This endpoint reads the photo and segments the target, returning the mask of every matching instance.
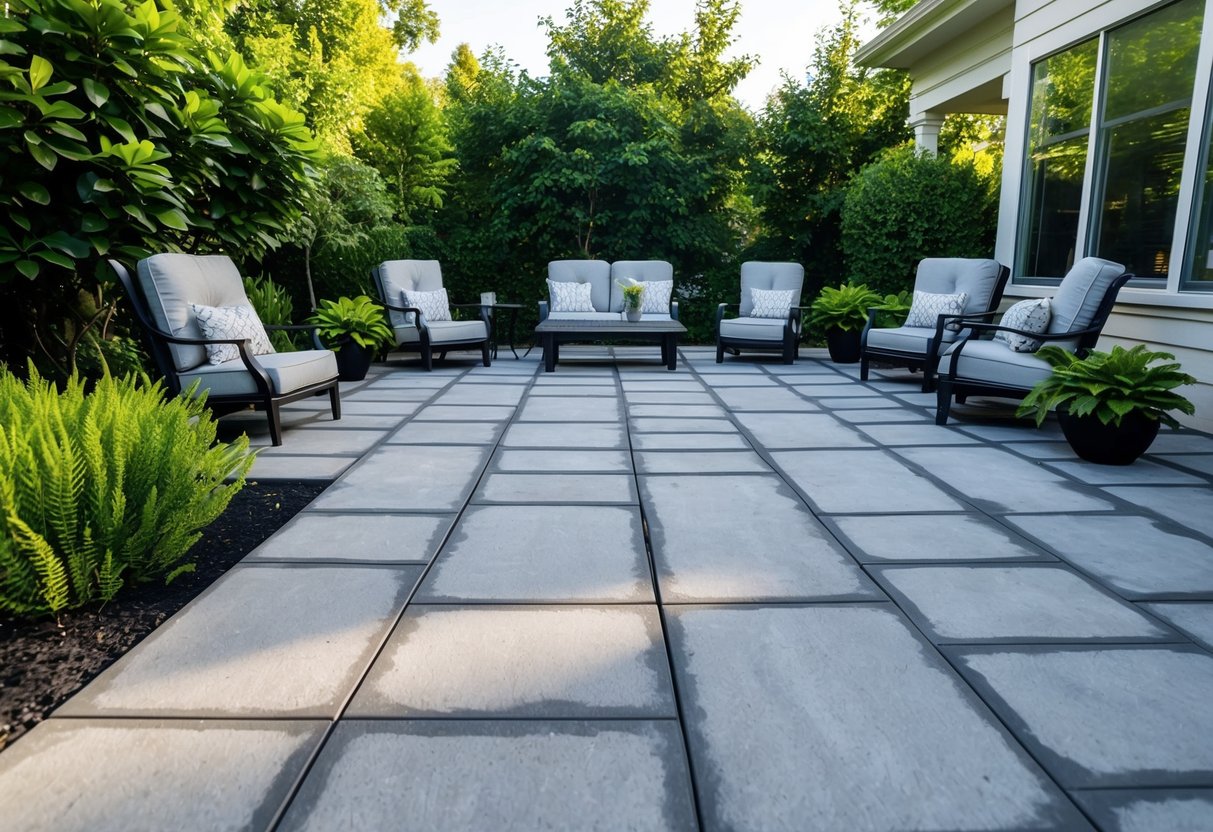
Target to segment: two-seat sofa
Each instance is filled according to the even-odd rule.
[[[669,262],[656,260],[640,261],[618,261],[611,263],[599,260],[557,260],[548,264],[548,279],[554,282],[589,283],[591,287],[591,300],[594,311],[576,312],[551,311],[549,300],[539,300],[539,320],[618,320],[623,316],[624,302],[621,284],[627,277],[640,282],[673,280],[673,268]],[[671,319],[678,320],[678,303],[671,300],[668,312],[645,312],[644,317],[649,320]]]

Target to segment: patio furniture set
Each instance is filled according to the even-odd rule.
[[[1089,256],[1074,265],[1051,298],[1019,302],[995,324],[1009,270],[992,259],[927,258],[918,265],[914,303],[903,326],[878,329],[874,309],[862,334],[861,378],[866,381],[872,361],[909,367],[923,372],[923,391],[937,391],[937,424],[946,424],[953,400],[962,404],[971,394],[1023,398],[1052,368],[1033,353],[1044,342],[1084,354],[1095,345],[1121,288],[1131,277],[1121,265]],[[152,358],[171,396],[194,389],[208,394],[208,403],[220,413],[252,407],[267,413],[272,444],[281,445],[280,405],[327,392],[334,421],[341,416],[336,359],[308,326],[260,326],[236,267],[226,255],[157,254],[138,262],[135,280],[121,263],[110,261],[146,334]],[[545,371],[555,371],[561,344],[577,341],[654,341],[660,343],[662,363],[676,370],[678,336],[685,333],[673,291],[673,267],[666,261],[561,260],[548,263],[549,301],[539,301],[536,336],[544,351]],[[390,320],[398,351],[418,352],[427,371],[449,351],[479,349],[486,368],[495,349],[491,304],[448,304],[438,260],[399,260],[380,263],[371,276]],[[776,351],[787,365],[794,362],[802,330],[803,267],[794,263],[747,262],[741,266],[739,303],[719,304],[716,315],[716,362],[742,351]],[[267,341],[265,330],[311,330],[315,349],[276,353]],[[623,280],[645,286],[641,320],[628,320],[624,312]],[[473,319],[452,320],[450,308],[478,309]],[[511,319],[510,345],[519,304],[503,304]]]

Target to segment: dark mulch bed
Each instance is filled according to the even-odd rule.
[[[155,584],[124,590],[106,606],[67,611],[55,618],[26,621],[0,617],[0,750],[24,733],[200,593],[314,499],[325,488],[323,483],[284,482],[268,483],[250,482],[235,496],[224,513],[205,530],[201,539],[184,559],[196,563],[196,572],[182,574],[169,585]]]

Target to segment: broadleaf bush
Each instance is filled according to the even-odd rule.
[[[245,277],[244,284],[246,294],[262,323],[267,326],[278,325],[290,325],[293,321],[293,305],[289,292],[283,287],[264,277]],[[294,333],[280,330],[267,333],[276,351],[289,352],[298,348]]]
[[[253,459],[245,436],[230,444],[215,444],[216,426],[200,396],[165,399],[161,385],[105,374],[88,393],[83,379],[72,377],[61,392],[31,368],[28,382],[0,372],[0,612],[33,616],[111,599],[122,587],[175,576],[192,567],[180,562],[200,536],[201,529],[219,516],[242,486]]]

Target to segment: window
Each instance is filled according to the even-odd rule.
[[[1025,196],[1021,209],[1020,230],[1021,250],[1016,260],[1018,276],[1060,277],[1074,263],[1094,92],[1098,40],[1092,39],[1033,65]]]
[[[1182,0],[1109,32],[1105,38],[1104,92],[1097,141],[1096,185],[1087,251],[1123,264],[1138,277],[1165,281],[1168,276],[1201,30],[1204,0]]]
[[[1204,174],[1198,186],[1196,209],[1193,214],[1195,219],[1190,238],[1188,262],[1189,266],[1186,288],[1199,291],[1213,291],[1213,99],[1211,99],[1210,112],[1205,116],[1206,134],[1203,160],[1200,167]]]

